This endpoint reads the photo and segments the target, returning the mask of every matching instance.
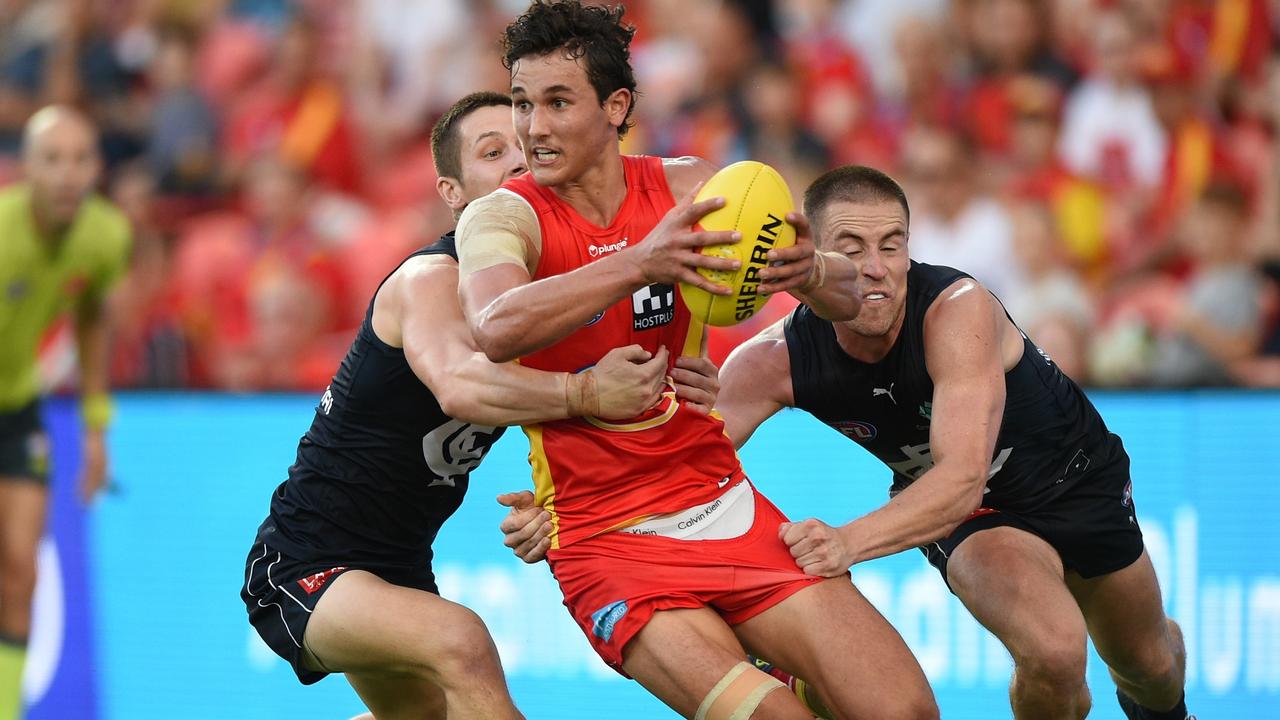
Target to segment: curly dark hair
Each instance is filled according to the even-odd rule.
[[[621,138],[634,123],[631,118],[637,95],[636,82],[630,62],[630,44],[636,29],[622,21],[625,10],[622,6],[608,7],[585,5],[579,0],[535,0],[528,10],[506,27],[503,38],[504,66],[510,71],[521,58],[544,55],[561,49],[573,60],[582,59],[587,76],[601,103],[616,90],[624,88],[630,91],[632,98],[623,122],[617,129]]]

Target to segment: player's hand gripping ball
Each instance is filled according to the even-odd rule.
[[[758,293],[759,272],[768,266],[767,252],[796,244],[795,228],[784,220],[794,208],[791,192],[780,174],[770,166],[754,161],[742,161],[725,167],[709,179],[700,190],[695,202],[719,196],[725,198],[725,206],[703,217],[698,226],[705,230],[735,230],[741,233],[741,240],[735,244],[707,246],[700,249],[701,254],[738,259],[741,263],[737,271],[722,271],[700,268],[698,272],[713,282],[731,288],[731,295],[716,295],[685,283],[679,284],[682,297],[695,318],[714,326],[729,326],[748,319],[762,308],[770,296]]]

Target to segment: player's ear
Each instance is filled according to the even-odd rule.
[[[634,100],[632,92],[625,88],[619,88],[606,97],[602,105],[608,116],[610,124],[616,128],[621,127],[626,120],[628,112]]]
[[[437,178],[436,183],[436,189],[439,195],[445,202],[455,213],[459,212],[467,203],[463,189],[460,181],[454,178],[446,176]]]

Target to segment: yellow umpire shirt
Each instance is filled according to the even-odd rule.
[[[68,231],[59,239],[42,239],[35,226],[29,186],[21,183],[0,189],[0,414],[17,411],[36,399],[41,391],[36,362],[40,338],[59,316],[86,298],[102,299],[108,290],[127,270],[131,241],[130,225],[124,215],[104,198],[94,195],[85,200]]]

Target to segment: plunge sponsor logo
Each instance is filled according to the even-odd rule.
[[[587,247],[588,253],[591,258],[598,258],[625,249],[629,243],[629,238],[625,237],[621,240],[613,243],[607,243],[599,245],[591,244]]]

